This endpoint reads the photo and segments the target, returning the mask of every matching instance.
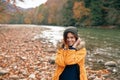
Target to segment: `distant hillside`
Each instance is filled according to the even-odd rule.
[[[22,8],[21,8],[10,3],[6,2],[6,0],[1,0],[1,4],[4,5],[5,11],[5,12],[9,12],[7,13],[11,12],[24,11],[26,9]]]
[[[106,0],[47,0],[47,2],[35,8],[31,8],[27,9],[21,8],[7,2],[6,1],[8,0],[0,0],[0,23],[21,24],[36,24],[53,25],[71,26],[79,26],[83,27],[100,26],[111,26],[109,25],[115,26],[119,26],[120,24],[120,15],[119,17],[120,11],[120,7],[119,9],[120,4],[120,0],[112,0],[114,1]],[[15,0],[11,0],[13,1]]]

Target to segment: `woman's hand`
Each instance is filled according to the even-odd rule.
[[[79,37],[75,43],[74,43],[73,47],[75,48],[80,44],[81,40]]]

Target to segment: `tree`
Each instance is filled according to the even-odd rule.
[[[43,4],[39,6],[38,9],[37,15],[40,14],[42,15],[42,19],[41,24],[48,24],[48,6],[47,8],[46,4]],[[38,24],[40,24],[39,22]],[[37,18],[36,17],[36,19],[37,19]]]
[[[105,19],[107,23],[107,25],[120,25],[120,15],[119,17],[120,11],[120,0],[116,0],[110,1],[112,0],[106,0],[108,1],[103,1],[104,5],[104,10],[106,13]]]
[[[74,26],[75,24],[75,20],[73,16],[73,6],[75,1],[73,0],[68,0],[64,6],[62,11],[63,17],[63,25],[66,26]]]
[[[75,14],[73,15],[76,21],[75,25],[77,26],[90,25],[87,23],[86,22],[87,19],[85,18],[89,17],[90,9],[86,8],[85,7],[83,1],[78,2],[77,0],[74,4],[73,8],[73,12]]]
[[[57,17],[56,19],[57,15],[57,11],[58,7],[56,3],[54,2],[52,2],[50,6],[49,4],[48,10],[48,14],[49,12],[48,17],[48,24],[56,24],[56,23],[57,19],[56,21]]]
[[[0,13],[4,11],[5,10],[5,6],[3,2],[1,0],[0,3]]]
[[[9,21],[11,17],[11,15],[5,11],[6,7],[5,1],[1,0],[0,1],[0,23],[9,23]]]
[[[85,4],[85,7],[89,8],[91,5],[91,0],[83,0]]]
[[[104,20],[102,6],[103,4],[101,0],[91,0],[91,8],[90,6],[91,11],[91,15],[92,25],[96,26],[100,25],[104,25]]]

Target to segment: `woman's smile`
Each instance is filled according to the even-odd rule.
[[[70,32],[67,34],[67,42],[68,46],[71,46],[75,43],[76,39],[74,35]]]

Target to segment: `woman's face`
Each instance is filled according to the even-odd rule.
[[[69,32],[67,35],[67,40],[66,41],[68,45],[68,46],[72,46],[76,41],[76,39],[74,35],[74,34]]]

